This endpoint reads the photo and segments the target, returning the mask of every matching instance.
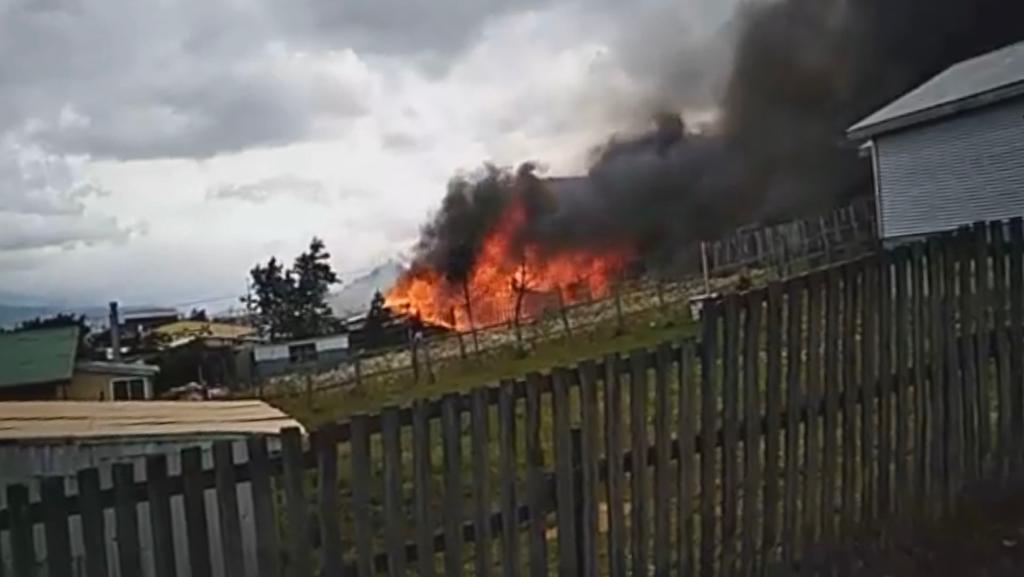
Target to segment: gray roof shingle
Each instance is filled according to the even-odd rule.
[[[1019,96],[1024,94],[1024,41],[986,54],[958,63],[849,128],[848,136],[853,139],[864,139],[879,134],[908,127]]]

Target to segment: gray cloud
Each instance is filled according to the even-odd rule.
[[[257,204],[261,204],[276,198],[286,197],[313,202],[322,203],[328,200],[327,190],[321,182],[290,175],[281,175],[242,184],[226,184],[215,187],[207,191],[207,198],[219,200],[235,200]]]

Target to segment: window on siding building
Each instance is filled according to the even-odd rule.
[[[146,400],[146,391],[145,380],[141,378],[132,378],[130,379],[116,379],[111,381],[111,396],[113,400]]]
[[[310,362],[314,362],[317,360],[318,356],[317,348],[315,343],[306,343],[304,344],[291,345],[288,349],[289,353],[289,359],[290,363],[295,364]]]

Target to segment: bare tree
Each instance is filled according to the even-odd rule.
[[[510,283],[513,293],[515,302],[514,315],[514,324],[517,343],[521,349],[523,346],[521,324],[523,312],[523,306],[527,293],[532,290],[532,280],[530,277],[525,253],[520,260],[520,264],[512,276]]]

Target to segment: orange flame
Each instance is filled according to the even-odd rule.
[[[431,267],[415,267],[402,276],[386,296],[386,307],[415,314],[426,322],[465,331],[473,325],[478,328],[510,321],[514,318],[518,300],[521,307],[521,318],[530,318],[558,305],[559,291],[566,304],[607,296],[616,277],[632,256],[632,251],[624,248],[596,252],[583,250],[542,251],[538,245],[528,243],[520,249],[513,240],[526,223],[526,212],[521,204],[513,203],[503,214],[483,242],[465,286],[451,282]],[[469,292],[469,311],[465,292]]]

